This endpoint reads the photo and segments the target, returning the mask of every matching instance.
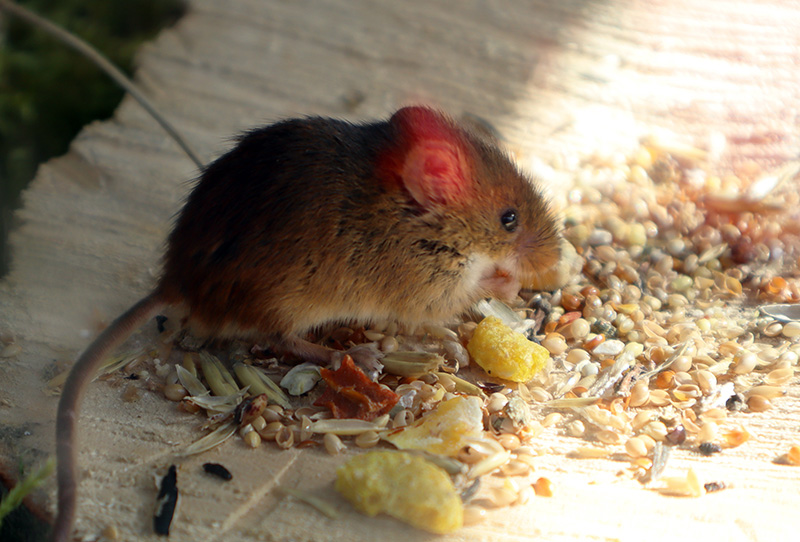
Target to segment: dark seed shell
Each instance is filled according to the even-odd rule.
[[[744,405],[744,400],[741,394],[735,393],[737,394],[732,395],[727,399],[726,404],[726,408],[730,411],[738,411],[743,409]]]
[[[720,491],[727,488],[727,485],[723,482],[709,482],[704,484],[704,488],[706,493],[710,493]]]
[[[699,445],[699,450],[701,454],[708,456],[712,455],[712,454],[721,452],[722,449],[720,445],[712,442],[704,442]]]
[[[176,509],[178,498],[177,475],[176,465],[171,465],[166,475],[162,478],[159,491],[156,502],[154,517],[154,530],[156,534],[163,535],[169,535],[170,527]]]
[[[666,436],[667,441],[671,444],[675,445],[679,445],[683,443],[686,439],[686,431],[683,425],[678,425],[669,432]]]
[[[232,475],[228,469],[222,465],[217,463],[204,463],[203,466],[204,471],[210,474],[220,478],[226,481],[230,481],[232,479]]]

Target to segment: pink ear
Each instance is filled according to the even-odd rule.
[[[463,155],[457,146],[447,141],[420,141],[406,153],[401,176],[404,185],[416,201],[425,207],[450,204],[460,200],[464,197],[467,191],[467,176],[466,165]]]
[[[424,207],[445,206],[462,200],[469,190],[469,167],[457,133],[450,123],[443,117],[434,111],[423,107],[411,107],[400,110],[392,120],[399,123],[404,138],[408,142],[400,171],[402,183],[416,201]]]

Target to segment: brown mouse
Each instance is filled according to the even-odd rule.
[[[394,321],[412,325],[450,320],[484,297],[514,298],[521,286],[540,287],[542,278],[557,262],[560,254],[558,225],[541,193],[495,145],[461,127],[442,114],[426,107],[405,107],[387,121],[359,124],[319,117],[288,120],[246,133],[236,147],[207,167],[189,197],[168,240],[162,275],[154,291],[114,321],[77,360],[64,386],[57,416],[58,514],[54,527],[54,541],[69,539],[76,507],[76,455],[74,435],[79,405],[86,388],[102,361],[137,328],[168,306],[179,308],[188,327],[200,336],[268,341],[276,348],[308,360],[327,364],[334,351],[302,339],[309,330],[336,321]]]

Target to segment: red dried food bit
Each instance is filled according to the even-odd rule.
[[[322,377],[329,386],[314,404],[316,406],[324,406],[330,409],[336,419],[353,418],[369,421],[390,411],[399,400],[399,396],[392,391],[370,380],[360,368],[356,367],[350,355],[345,355],[339,369],[335,371],[324,368],[320,371]]]

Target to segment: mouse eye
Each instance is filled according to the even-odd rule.
[[[503,213],[500,219],[501,223],[506,231],[511,232],[515,231],[518,225],[517,215],[515,210],[509,209]]]

